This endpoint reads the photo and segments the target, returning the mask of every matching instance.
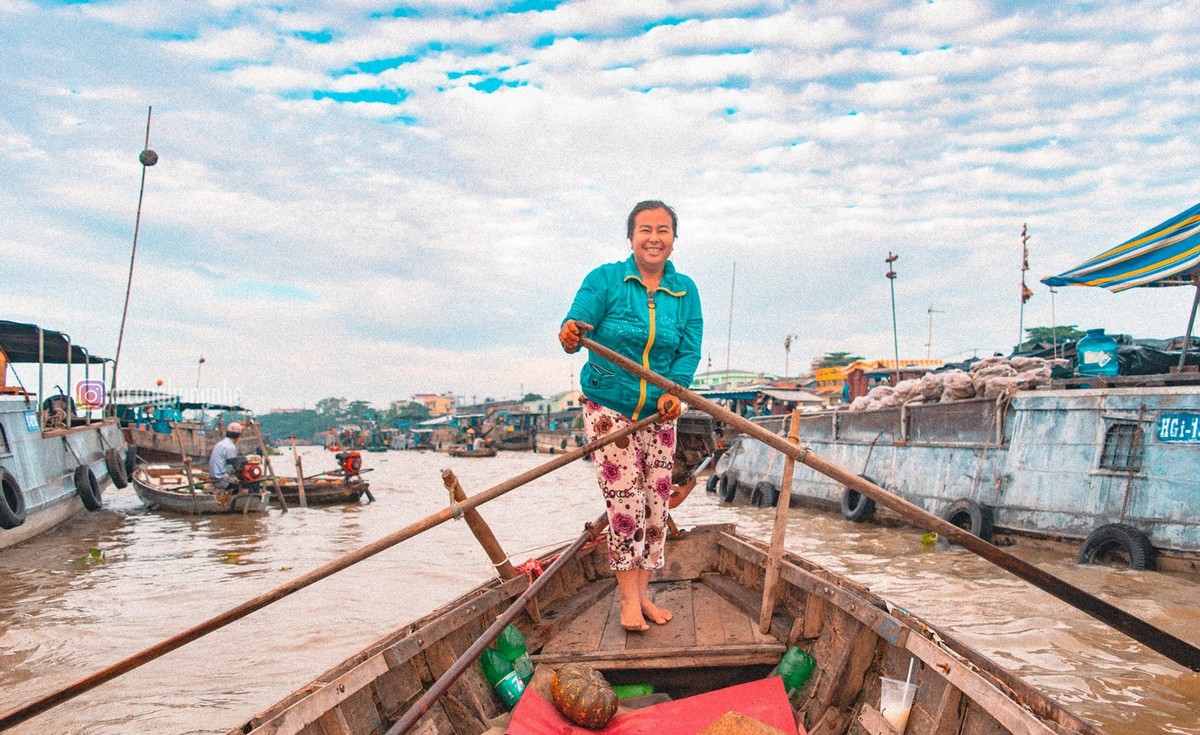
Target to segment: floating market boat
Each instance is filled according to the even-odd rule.
[[[888,604],[862,586],[798,556],[785,553],[775,585],[768,586],[766,628],[761,627],[768,546],[737,533],[732,525],[698,527],[667,540],[667,567],[656,574],[650,591],[657,604],[675,611],[674,620],[643,633],[628,633],[620,627],[618,598],[603,542],[570,556],[515,620],[537,668],[556,669],[569,662],[589,664],[614,685],[648,684],[659,704],[618,714],[605,732],[697,732],[731,711],[778,729],[752,732],[796,732],[797,719],[809,733],[894,733],[881,704],[881,679],[912,680],[917,686],[904,733],[1028,733],[1097,735],[1102,731],[1063,709],[1022,680],[912,614]],[[389,733],[454,663],[530,585],[526,576],[494,580],[376,642],[231,731],[229,735],[339,733],[347,735]],[[527,689],[509,719],[504,705],[474,662],[407,730],[430,735],[473,735],[485,733],[577,732],[534,687]],[[790,646],[807,651],[816,661],[815,672],[790,703],[781,678],[770,674]],[[547,568],[560,550],[540,560]]]
[[[185,514],[202,515],[236,512],[258,512],[266,510],[268,503],[266,496],[269,491],[265,484],[255,487],[232,488],[224,491],[212,487],[206,472],[199,470],[188,471],[185,467],[161,464],[138,466],[131,478],[135,493],[149,509]]]
[[[369,495],[369,484],[358,475],[344,476],[327,473],[304,478],[305,504],[309,506],[359,503],[363,495]],[[300,506],[300,487],[295,478],[279,477],[278,482],[285,501],[290,507]],[[270,481],[266,480],[263,485],[270,487]],[[278,502],[273,494],[269,500]]]
[[[461,445],[457,445],[450,448],[447,453],[454,457],[494,457],[498,453],[496,447],[482,447],[477,449],[469,446]]]
[[[240,454],[254,454],[260,451],[262,439],[257,422],[251,419],[248,410],[238,405],[231,405],[183,401],[179,396],[162,392],[142,390],[117,390],[113,399],[127,445],[136,448],[136,455],[143,461],[155,463],[180,463],[184,456],[197,463],[206,463],[214,446],[225,437],[224,417],[234,416],[245,427],[236,444]]]
[[[1114,563],[1142,569],[1200,570],[1200,496],[1195,489],[1200,468],[1200,375],[1172,375],[1075,378],[993,399],[971,399],[852,412],[841,411],[801,416],[798,439],[814,452],[988,541],[995,536],[1050,539],[1070,543],[1083,563]],[[774,505],[782,490],[783,455],[750,435],[737,438],[717,466],[708,486],[725,500]],[[795,501],[838,511],[849,521],[866,521],[876,514],[873,500],[808,467],[798,467],[788,492]]]
[[[73,343],[68,335],[31,324],[0,321],[0,550],[54,528],[84,508],[94,512],[102,507],[102,492],[109,485],[125,487],[134,462],[115,419],[92,418],[90,406],[80,411],[81,406],[58,386],[49,392],[45,383],[47,366],[64,366],[67,386],[76,378],[76,395],[102,406],[105,394],[104,367],[108,359],[89,354],[87,350]],[[23,386],[5,384],[12,364],[37,364],[36,393]],[[99,365],[99,377],[91,371]]]

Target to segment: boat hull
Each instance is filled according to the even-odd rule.
[[[358,503],[369,488],[368,483],[362,480],[348,482],[339,480],[321,484],[315,480],[305,480],[305,505],[316,506]],[[280,488],[283,496],[289,507],[295,507],[300,505],[299,489],[294,480],[288,481],[280,480]],[[278,503],[272,491],[269,502]],[[263,484],[270,488],[270,481]]]
[[[113,485],[105,457],[108,450],[114,450],[123,468],[127,449],[115,420],[103,420],[44,432],[39,428],[35,404],[26,402],[23,396],[0,395],[0,467],[14,478],[24,499],[25,519],[19,526],[0,530],[0,549],[20,543],[46,532],[69,519],[84,508],[74,481],[76,467],[86,465],[96,478],[102,494]]]
[[[1065,541],[1082,546],[1091,532],[1110,524],[1130,525],[1148,538],[1167,568],[1200,569],[1200,498],[1194,491],[1194,479],[1200,468],[1200,441],[1161,441],[1160,428],[1173,416],[1200,416],[1200,390],[1176,387],[1087,390],[1041,390],[1018,393],[1010,402],[975,400],[851,413],[841,412],[801,417],[800,440],[819,457],[860,474],[931,513],[946,518],[968,502],[987,511],[997,532]],[[739,437],[719,464],[717,485],[734,500],[762,499],[762,483],[780,488],[784,457],[755,439]],[[846,488],[798,463],[790,490],[794,501],[847,512],[843,504]]]
[[[485,448],[477,450],[460,447],[450,448],[448,452],[452,457],[492,457],[497,456],[497,449],[493,448]]]
[[[181,461],[184,454],[194,463],[207,463],[213,447],[224,437],[219,432],[207,428],[199,421],[170,422],[171,433],[159,433],[144,425],[130,424],[121,428],[128,446],[136,447],[138,456],[143,461],[153,463],[173,463]],[[261,453],[260,439],[256,425],[249,424],[237,441],[238,453],[246,455]]]
[[[193,515],[203,515],[236,512],[260,512],[266,510],[267,505],[260,490],[233,494],[217,494],[204,489],[197,481],[194,492],[189,486],[184,471],[176,468],[156,468],[151,466],[137,469],[131,479],[136,493],[146,506],[152,510]]]

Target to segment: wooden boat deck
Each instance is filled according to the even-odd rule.
[[[614,584],[612,593],[599,598],[575,620],[571,627],[557,634],[532,659],[536,663],[558,664],[573,661],[593,663],[606,670],[697,667],[704,666],[775,665],[787,647],[772,636],[759,632],[756,622],[717,590],[722,578],[707,575],[699,581],[683,580],[651,584],[650,593],[656,604],[674,613],[674,619],[665,625],[651,625],[646,632],[627,632],[620,625],[619,597]]]

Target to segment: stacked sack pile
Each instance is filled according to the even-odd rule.
[[[1049,360],[1037,357],[1017,357],[1009,358],[994,356],[975,362],[967,372],[959,369],[927,374],[919,379],[903,380],[895,386],[876,386],[867,395],[856,398],[849,406],[849,411],[863,411],[912,404],[924,404],[978,398],[996,399],[1009,396],[1018,391],[1031,389],[1038,385],[1049,384],[1053,367],[1070,365],[1066,360]]]

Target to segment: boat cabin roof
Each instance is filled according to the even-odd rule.
[[[182,401],[178,395],[141,389],[116,390],[112,397],[112,401],[115,405],[132,407],[147,406],[168,406],[182,410],[215,410],[241,412],[248,411],[244,407],[237,405],[231,405],[201,402],[190,402]]]
[[[89,354],[85,348],[71,342],[69,335],[58,331],[43,329],[36,325],[0,320],[0,348],[11,363],[80,364],[99,364],[109,361],[105,358]]]

